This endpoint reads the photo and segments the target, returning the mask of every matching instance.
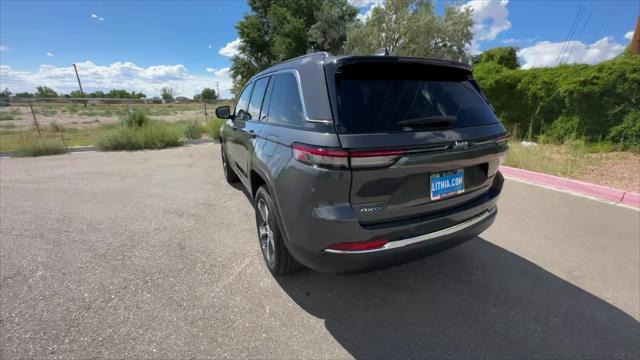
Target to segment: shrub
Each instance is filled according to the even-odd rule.
[[[185,136],[189,139],[200,139],[204,133],[205,131],[201,124],[200,123],[196,121],[192,121],[187,124],[185,128]]]
[[[621,143],[627,146],[638,146],[640,143],[640,111],[634,109],[625,116],[622,123],[610,129],[608,138],[609,140]]]
[[[61,142],[53,140],[47,140],[29,137],[24,139],[20,144],[16,152],[16,156],[29,157],[34,157],[39,156],[61,154],[66,153],[66,149]]]
[[[210,120],[209,121],[207,125],[207,131],[209,135],[212,139],[218,140],[220,137],[220,129],[223,124],[224,124],[224,119],[215,118]]]
[[[566,116],[562,115],[556,119],[546,131],[540,136],[539,141],[544,143],[561,144],[566,141],[571,140],[575,140],[579,138],[579,132],[581,121],[581,119],[576,116]]]
[[[96,145],[99,150],[106,151],[157,149],[182,145],[180,139],[182,136],[180,129],[163,123],[150,123],[141,127],[125,127],[111,130],[98,137],[96,141]]]
[[[143,111],[139,110],[135,110],[134,112],[127,112],[123,118],[123,122],[126,127],[136,127],[140,128],[149,123],[149,119],[147,115]]]

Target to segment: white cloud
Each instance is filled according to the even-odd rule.
[[[627,32],[624,36],[624,38],[628,40],[632,40],[634,32],[635,31],[631,31]]]
[[[377,7],[381,7],[384,6],[383,2],[381,1],[379,2],[375,2],[365,13],[361,13],[357,14],[357,19],[362,22],[366,22],[371,16],[373,9]]]
[[[151,97],[159,95],[162,87],[172,87],[177,95],[190,97],[200,92],[205,87],[213,87],[218,80],[220,87],[223,97],[231,97],[232,79],[221,69],[215,70],[212,75],[190,75],[184,65],[157,65],[144,68],[130,62],[116,62],[106,66],[94,64],[90,61],[76,63],[85,91],[90,92],[98,90],[125,89],[129,91],[141,91]],[[15,69],[7,65],[0,65],[0,88],[8,88],[14,92],[33,91],[37,85],[46,85],[62,93],[69,93],[77,88],[73,66],[63,67],[42,64],[37,71],[32,72]]]
[[[357,8],[362,8],[367,7],[371,5],[379,5],[385,1],[386,0],[349,0],[348,2],[353,6]]]
[[[5,45],[0,45],[0,52],[4,52],[9,50],[9,47]]]
[[[45,54],[47,55],[45,56],[52,57],[54,56],[54,54],[50,52],[46,52]]]
[[[209,43],[208,48],[211,49],[212,47],[211,43],[210,45]]]
[[[620,44],[613,42],[613,37],[606,36],[592,44],[585,44],[579,41],[569,41],[565,48],[569,49],[562,58],[562,63],[577,63],[594,64],[602,61],[611,59],[624,51],[624,46]],[[555,66],[558,61],[559,56],[565,46],[564,42],[553,43],[548,41],[542,41],[518,51],[517,55],[521,59],[522,67],[525,68]]]
[[[229,67],[221,68],[222,69],[211,68],[207,67],[206,70],[207,72],[212,73],[219,77],[228,77],[230,74],[230,69]]]
[[[97,18],[99,17],[95,14],[91,14],[91,17],[93,18]]]
[[[104,18],[99,16],[95,14],[91,14],[91,18],[96,19],[100,21],[104,21]]]
[[[241,44],[241,40],[238,38],[226,44],[223,48],[219,49],[218,53],[221,55],[228,57],[232,57],[238,55],[239,53],[239,47]]]
[[[475,54],[480,52],[479,45],[479,41],[488,41],[495,40],[497,35],[511,28],[511,23],[508,19],[509,13],[507,7],[509,0],[490,1],[484,0],[471,0],[461,5],[462,9],[468,9],[472,11],[471,17],[473,21],[473,25],[472,29],[474,36],[471,46],[470,51]]]

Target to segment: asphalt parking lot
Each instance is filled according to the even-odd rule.
[[[218,145],[211,144],[148,152],[88,153],[41,158],[0,160],[0,337],[2,358],[279,358],[562,358],[639,358],[640,348],[640,212],[629,209],[507,180],[496,223],[491,229],[466,244],[437,255],[386,270],[350,276],[325,275],[306,270],[280,278],[271,277],[263,262],[257,241],[252,205],[241,190],[227,185],[222,177]]]

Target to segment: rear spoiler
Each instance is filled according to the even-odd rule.
[[[387,63],[418,64],[443,67],[459,69],[471,73],[472,69],[470,65],[459,62],[439,59],[422,58],[414,57],[391,56],[385,55],[387,56],[372,55],[374,56],[352,56],[336,57],[325,63],[325,67],[329,70],[333,69],[336,70],[345,65],[360,63]]]

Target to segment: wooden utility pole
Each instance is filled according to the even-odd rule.
[[[73,65],[77,79],[77,80],[79,87],[81,93],[84,98],[84,94],[83,89],[81,83],[81,81],[78,72],[76,64],[73,64]]]
[[[38,122],[37,123],[37,119],[34,110],[32,106],[32,102],[30,101],[29,100],[29,105],[33,118],[38,134],[39,137],[41,137],[41,135]]]
[[[637,20],[637,22],[636,27],[629,46],[629,49],[631,53],[636,55],[640,55],[640,15]]]
[[[202,99],[204,108],[205,122],[208,122],[208,116],[206,103],[206,99]]]
[[[75,72],[77,80],[82,97],[84,98],[84,94],[77,68],[76,64],[73,64],[73,65]],[[84,103],[83,101],[85,108],[87,105],[86,100]]]
[[[219,81],[216,81],[217,93],[217,98],[220,99],[221,97],[219,87]]]

